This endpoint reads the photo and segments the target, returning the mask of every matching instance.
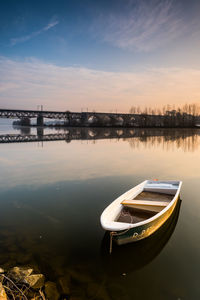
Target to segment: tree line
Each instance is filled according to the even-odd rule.
[[[130,114],[137,114],[142,116],[142,125],[145,127],[181,127],[193,127],[200,126],[200,105],[195,103],[190,104],[185,104],[181,106],[177,106],[169,104],[160,108],[144,107],[144,108],[132,106],[130,110]]]
[[[160,108],[158,106],[157,108],[151,107],[147,107],[133,106],[131,107],[129,112],[132,114],[136,114],[153,115],[164,115],[168,116],[170,115],[174,116],[179,115],[184,115],[199,116],[200,114],[200,105],[196,103],[191,103],[193,104],[185,104],[181,106],[172,105],[168,104]]]

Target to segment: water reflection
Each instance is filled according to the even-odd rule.
[[[46,129],[37,133],[37,128],[31,128],[31,132],[17,133],[0,127],[1,134],[10,133],[9,137],[18,136],[23,140],[33,135],[35,143],[5,143],[0,145],[0,167],[1,171],[0,184],[0,265],[18,265],[31,264],[39,268],[43,274],[47,274],[49,280],[58,281],[61,276],[70,277],[71,282],[70,293],[74,298],[85,299],[113,299],[117,300],[142,299],[199,299],[199,289],[200,241],[198,230],[200,225],[199,212],[200,153],[199,148],[199,130],[177,129],[162,130],[156,129],[138,129],[128,130],[88,128],[73,128],[64,130]],[[114,249],[112,257],[108,256],[108,245],[101,245],[104,232],[101,228],[99,218],[104,208],[119,195],[148,178],[173,179],[183,180],[181,213],[174,234],[175,220],[158,236],[139,244],[132,244]],[[38,141],[48,137],[52,138],[56,136],[60,141],[45,143],[43,148],[38,146]],[[127,272],[127,276],[121,275]]]
[[[185,132],[179,132],[179,134],[175,135],[152,136],[143,136],[136,139],[132,138],[127,139],[131,148],[136,149],[138,149],[144,147],[150,149],[150,148],[161,147],[165,151],[173,151],[179,149],[183,150],[185,152],[194,152],[198,150],[200,146],[200,137],[199,133],[193,133],[192,131],[191,135],[185,134]]]
[[[102,242],[102,257],[104,266],[111,276],[116,276],[117,274],[128,273],[141,268],[148,264],[160,253],[167,243],[172,235],[175,229],[178,220],[180,209],[181,203],[180,199],[177,204],[176,208],[173,213],[168,220],[164,223],[162,227],[157,230],[153,235],[147,238],[136,243],[129,244],[121,246],[113,245],[113,251],[111,255],[109,253],[109,237],[108,233],[106,233]]]
[[[41,127],[36,128],[36,134],[31,134],[31,130],[30,127],[16,127],[21,132],[18,134],[8,134],[0,135],[0,143],[36,142],[53,141],[63,140],[69,143],[74,140],[85,140],[94,142],[101,139],[120,140],[127,141],[132,148],[139,148],[143,147],[147,148],[156,147],[162,147],[162,149],[166,151],[178,149],[181,149],[185,152],[193,152],[199,149],[200,143],[200,129],[141,129],[137,128],[131,129],[105,128],[84,128],[72,127],[60,129],[55,128],[48,131]]]

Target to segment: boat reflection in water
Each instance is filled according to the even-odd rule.
[[[102,241],[101,252],[102,250],[102,263],[106,269],[107,273],[114,275],[125,273],[139,269],[143,267],[152,261],[162,250],[169,240],[173,233],[177,223],[179,215],[181,203],[181,199],[179,199],[174,211],[167,221],[153,234],[145,239],[141,240],[136,243],[128,244],[119,246],[113,243],[112,255],[109,254],[109,243],[110,239],[108,231],[106,232]]]

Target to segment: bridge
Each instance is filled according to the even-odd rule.
[[[21,121],[20,124],[30,126],[32,117],[37,119],[37,126],[44,126],[44,118],[62,120],[64,125],[68,126],[99,127],[152,127],[150,126],[163,127],[164,125],[164,116],[157,116],[137,114],[113,113],[86,112],[72,112],[68,111],[64,112],[56,111],[50,111],[28,110],[1,109],[0,110],[0,118],[18,119]]]
[[[183,114],[171,115],[170,114],[162,115],[134,114],[116,113],[84,112],[73,112],[67,111],[63,112],[57,111],[50,111],[28,110],[0,109],[0,118],[20,119],[20,125],[30,126],[32,117],[37,119],[36,126],[45,126],[44,118],[58,120],[62,120],[62,126],[87,127],[120,127],[124,128],[151,127],[163,128],[172,127],[199,127],[200,123],[200,116],[195,116]]]

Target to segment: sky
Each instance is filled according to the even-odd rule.
[[[42,0],[0,0],[0,108],[35,109],[41,105],[47,110],[53,110],[123,112],[128,112],[132,106],[140,106],[161,107],[167,104],[182,105],[186,103],[200,103],[200,61],[199,57],[200,49],[200,2],[196,0],[75,0]]]

